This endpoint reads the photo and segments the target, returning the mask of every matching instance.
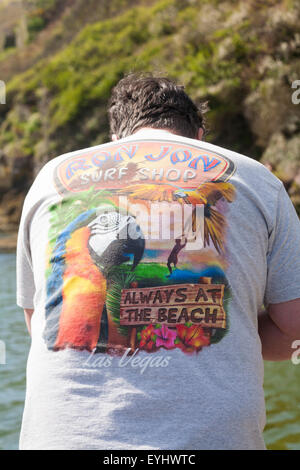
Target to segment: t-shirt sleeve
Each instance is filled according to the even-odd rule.
[[[34,309],[34,301],[35,287],[30,246],[30,237],[29,233],[30,225],[30,219],[27,207],[27,199],[26,197],[23,207],[21,219],[18,232],[17,251],[17,257],[16,264],[17,268],[16,273],[17,280],[16,291],[16,297],[17,305],[23,308]]]
[[[267,258],[268,269],[265,296],[265,305],[284,302],[298,298],[300,298],[300,221],[295,209],[283,185],[282,185],[278,193],[277,210],[276,210],[274,227],[269,237],[269,246]]]

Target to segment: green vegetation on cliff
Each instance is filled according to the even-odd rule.
[[[212,142],[246,154],[269,164],[277,175],[285,182],[296,206],[300,211],[300,106],[291,103],[291,82],[300,78],[300,2],[289,0],[274,1],[162,0],[149,2],[122,0],[111,0],[109,8],[86,0],[82,18],[76,17],[76,31],[67,35],[66,25],[80,2],[72,1],[67,2],[58,19],[53,18],[54,0],[46,8],[34,11],[28,17],[43,19],[26,22],[30,32],[24,56],[34,43],[41,48],[39,59],[31,60],[30,65],[21,72],[12,74],[7,86],[7,106],[0,106],[0,190],[4,196],[6,191],[26,190],[36,172],[44,162],[62,153],[105,142],[109,138],[106,112],[107,102],[112,86],[126,73],[132,71],[152,71],[167,75],[186,85],[187,90],[195,100],[208,100],[210,107],[208,118],[210,132],[207,138]],[[14,220],[19,219],[17,206]],[[91,18],[87,22],[89,5]],[[61,45],[58,51],[55,46],[58,41]],[[2,62],[0,54],[0,72]]]

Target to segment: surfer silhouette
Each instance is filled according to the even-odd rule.
[[[185,238],[179,238],[175,239],[175,245],[172,250],[168,258],[167,262],[167,266],[169,270],[169,276],[172,274],[173,270],[171,264],[173,264],[175,269],[176,269],[178,261],[178,255],[180,251],[184,248],[187,243],[187,238],[183,237]],[[183,243],[180,242],[184,241],[183,242]]]

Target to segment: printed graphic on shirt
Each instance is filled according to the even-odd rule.
[[[226,277],[226,213],[235,196],[235,188],[228,180],[235,170],[233,163],[223,156],[194,146],[165,141],[137,141],[125,144],[114,144],[66,158],[55,170],[55,184],[62,197],[60,201],[50,207],[51,212],[46,276],[47,288],[46,321],[44,336],[48,349],[58,351],[67,348],[112,354],[123,354],[125,350],[154,352],[162,348],[169,350],[177,348],[188,354],[197,353],[203,348],[220,341],[228,331],[229,321],[230,286]]]

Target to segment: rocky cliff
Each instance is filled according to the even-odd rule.
[[[210,107],[208,118],[210,132],[207,138],[213,143],[236,150],[265,163],[283,180],[299,213],[300,209],[300,104],[292,104],[292,83],[300,77],[300,2],[291,0],[264,1],[256,0],[240,1],[170,0],[148,1],[113,0],[109,2],[92,0],[44,0],[5,1],[0,8],[0,79],[6,83],[6,104],[0,104],[0,231],[13,233],[17,228],[23,199],[36,173],[45,162],[62,153],[102,143],[109,139],[106,107],[111,88],[126,72],[143,70],[163,73],[185,84],[188,92],[196,100],[208,100]]]

